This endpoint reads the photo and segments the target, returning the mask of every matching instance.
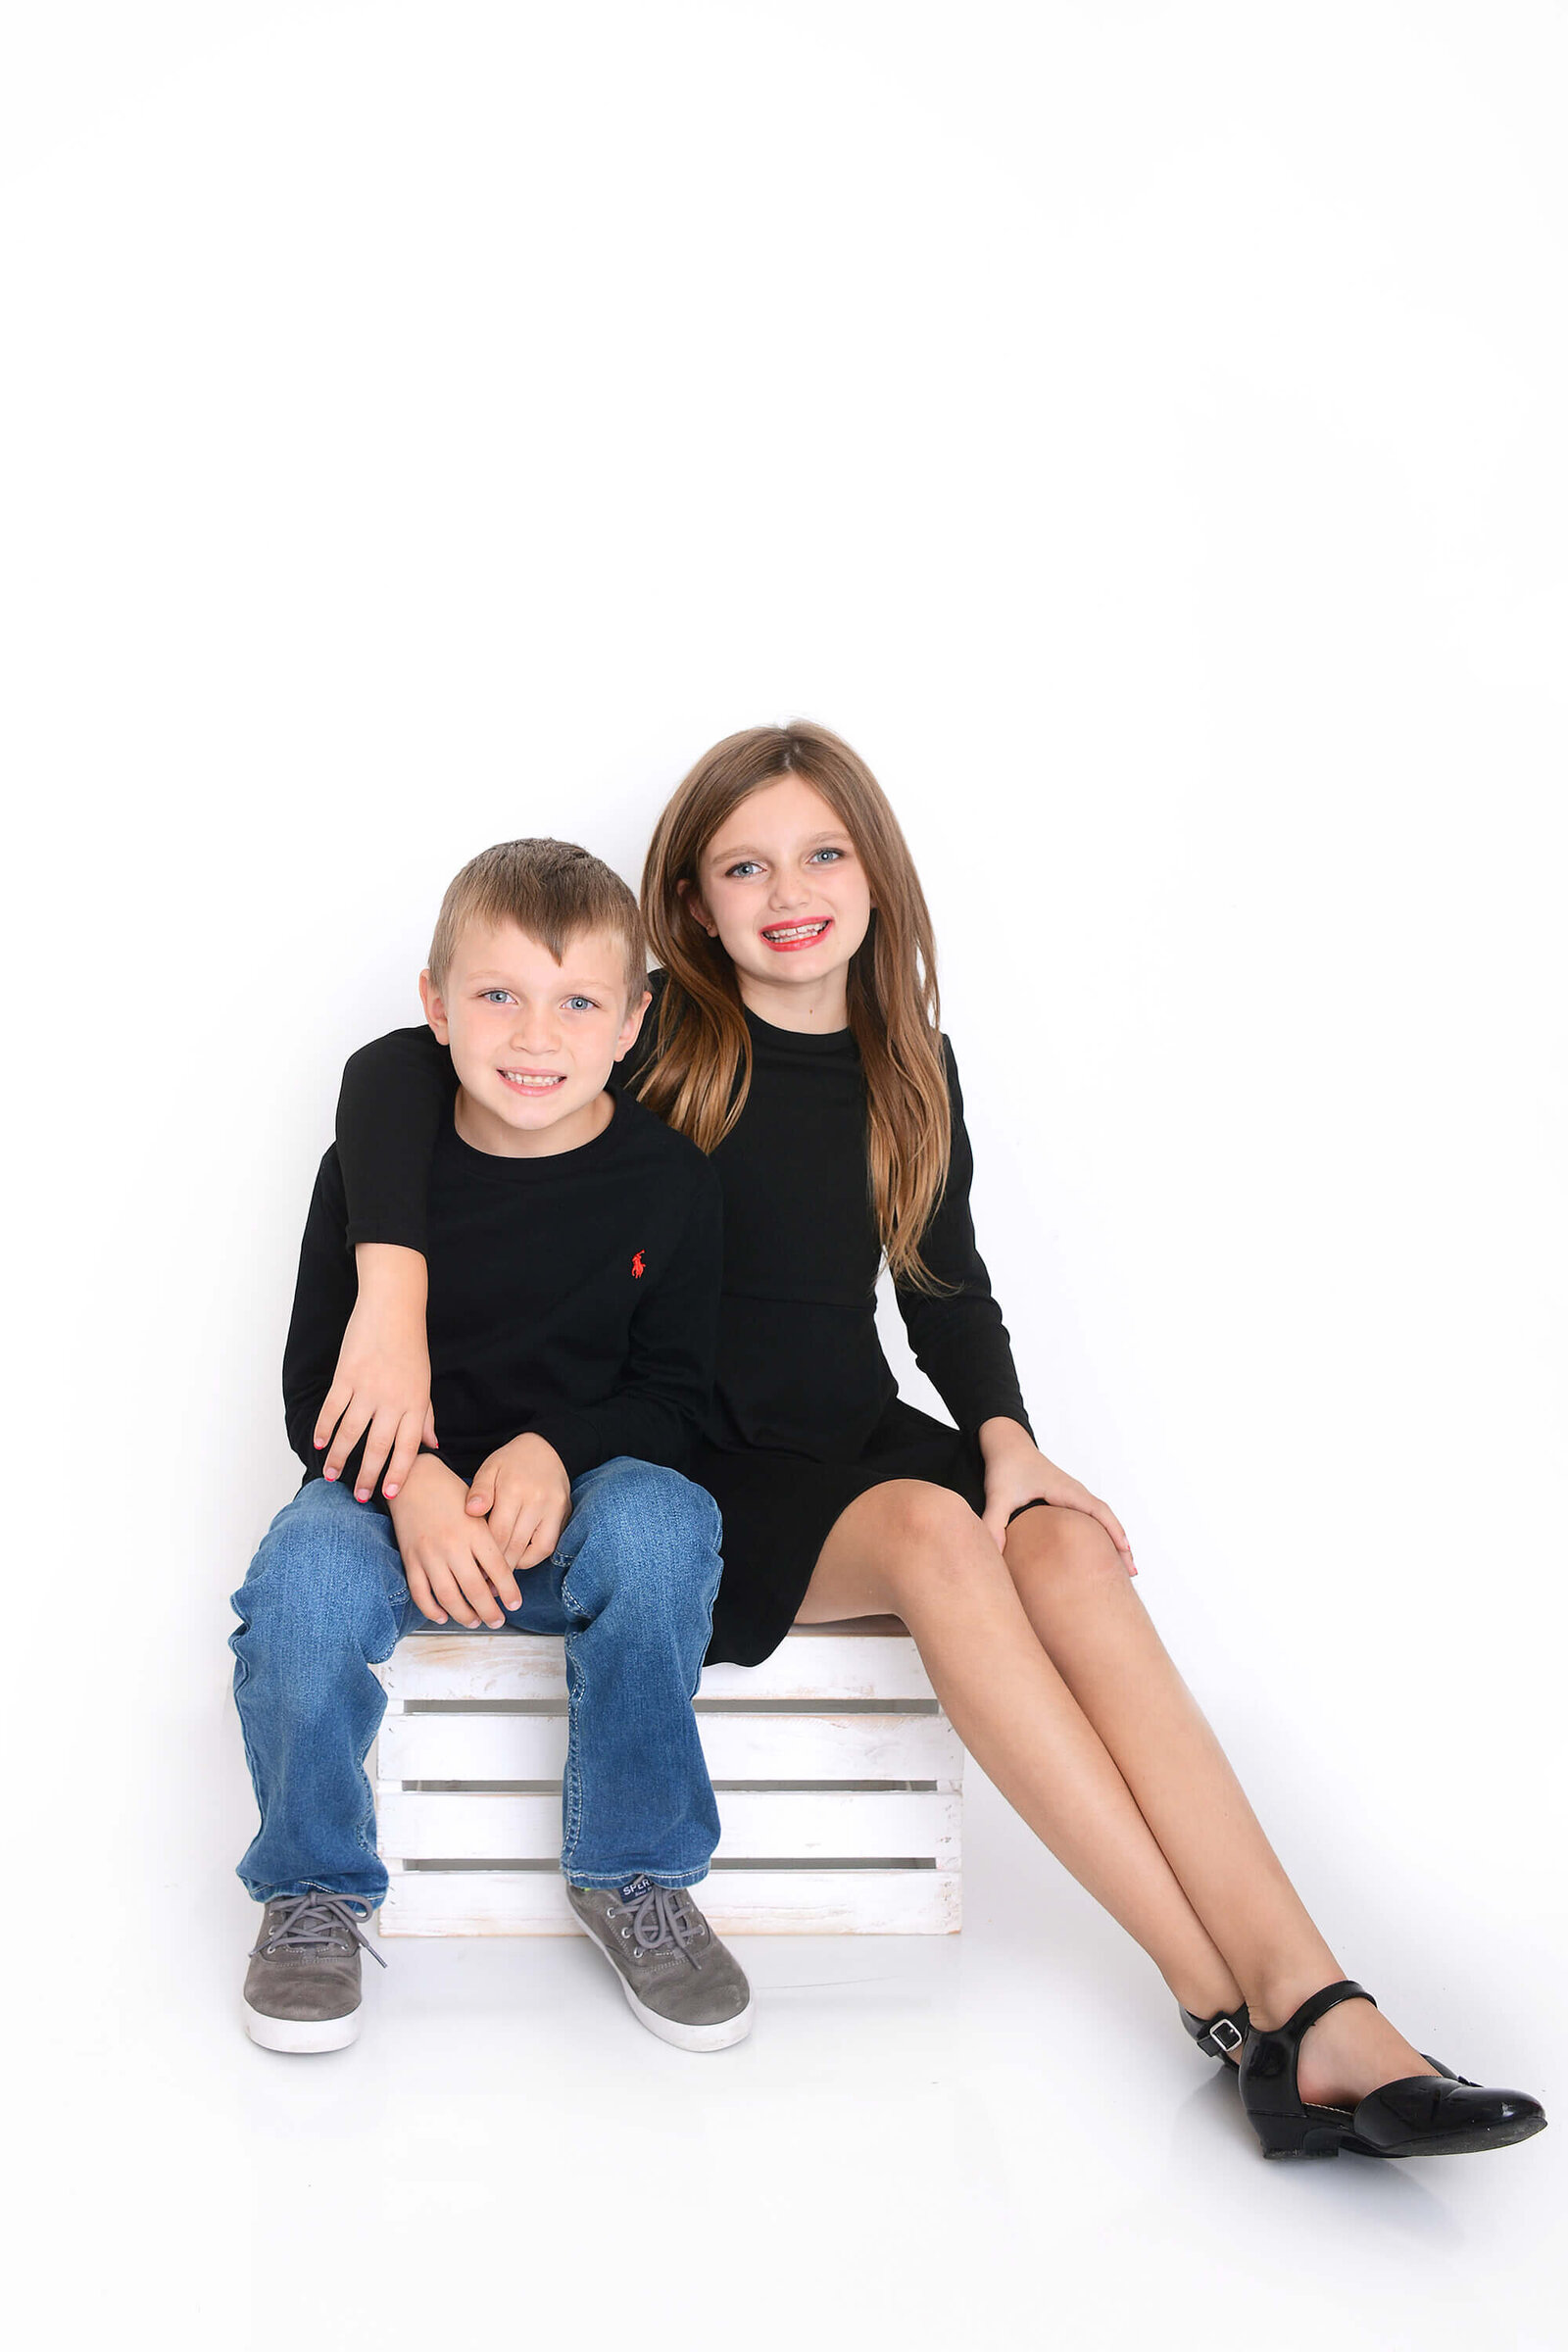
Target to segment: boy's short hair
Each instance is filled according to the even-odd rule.
[[[509,920],[562,962],[568,942],[587,931],[605,930],[623,948],[628,1003],[641,996],[647,982],[646,935],[636,898],[621,878],[600,859],[577,845],[542,836],[501,843],[471,858],[448,886],[438,916],[428,959],[431,986],[442,993],[460,935],[472,922],[492,926]]]

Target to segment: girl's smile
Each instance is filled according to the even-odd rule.
[[[699,882],[681,887],[693,913],[722,945],[734,967],[742,1004],[776,1026],[823,1031],[848,1025],[848,965],[866,936],[873,907],[865,868],[852,834],[828,800],[802,776],[788,773],[747,795],[733,809],[698,859]]]
[[[774,953],[794,953],[815,946],[833,927],[833,917],[822,917],[811,923],[764,928],[760,936]]]

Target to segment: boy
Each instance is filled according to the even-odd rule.
[[[428,1240],[431,1391],[440,1451],[423,1450],[390,1497],[322,1476],[314,1435],[357,1291],[335,1149],[322,1160],[307,1224],[283,1372],[287,1425],[306,1482],[270,1527],[236,1596],[235,1690],[262,1823],[237,1874],[266,1911],[245,1984],[247,2030],[264,2047],[298,2052],[344,2047],[359,2029],[361,1931],[387,1889],[364,1761],[385,1704],[369,1669],[423,1620],[564,1634],[569,1703],[563,1861],[572,1912],[616,1970],[634,2014],[660,2037],[691,2050],[727,2046],[751,2029],[746,1978],[685,1891],[706,1874],[719,1823],[691,1710],[720,1568],[716,1505],[675,1471],[708,1401],[719,1290],[719,1186],[705,1156],[629,1097],[605,1092],[648,1006],[643,931],[632,894],[608,867],[571,844],[523,839],[475,858],[448,888],[420,989],[430,1026],[451,1051],[460,1088],[432,1168]]]

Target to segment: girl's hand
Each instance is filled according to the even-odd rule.
[[[466,1513],[466,1491],[461,1478],[433,1457],[425,1456],[414,1465],[403,1494],[390,1511],[411,1595],[419,1611],[435,1625],[444,1625],[450,1616],[470,1629],[480,1623],[499,1631],[505,1621],[501,1609],[520,1607],[520,1593],[488,1527]]]
[[[469,1514],[488,1517],[490,1531],[508,1566],[514,1572],[529,1569],[554,1553],[570,1509],[570,1482],[561,1458],[547,1441],[532,1433],[524,1433],[491,1454],[475,1473],[466,1507]]]
[[[1138,1574],[1125,1531],[1108,1505],[1042,1454],[1020,1423],[1000,1416],[982,1424],[979,1435],[985,1465],[986,1505],[982,1521],[1000,1550],[1004,1548],[1007,1524],[1011,1513],[1022,1504],[1036,1500],[1076,1509],[1099,1521],[1114,1544],[1130,1576]]]
[[[397,1246],[362,1244],[356,1250],[360,1294],[344,1334],[334,1377],[313,1436],[318,1449],[330,1446],[322,1471],[326,1480],[337,1480],[361,1436],[368,1433],[355,1489],[356,1500],[368,1500],[384,1463],[388,1464],[383,1494],[390,1503],[407,1478],[421,1446],[438,1446],[430,1399],[430,1373],[425,1321],[427,1281],[425,1261],[421,1254]]]

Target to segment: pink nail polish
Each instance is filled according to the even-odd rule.
[[[362,1503],[368,1499],[368,1489],[357,1488],[355,1492],[356,1500]]]
[[[386,1484],[383,1488],[383,1493],[387,1499],[394,1498],[399,1490],[397,1484]]]
[[[338,1476],[338,1472],[329,1467],[324,1470],[323,1475],[324,1480],[328,1482],[335,1482]]]

